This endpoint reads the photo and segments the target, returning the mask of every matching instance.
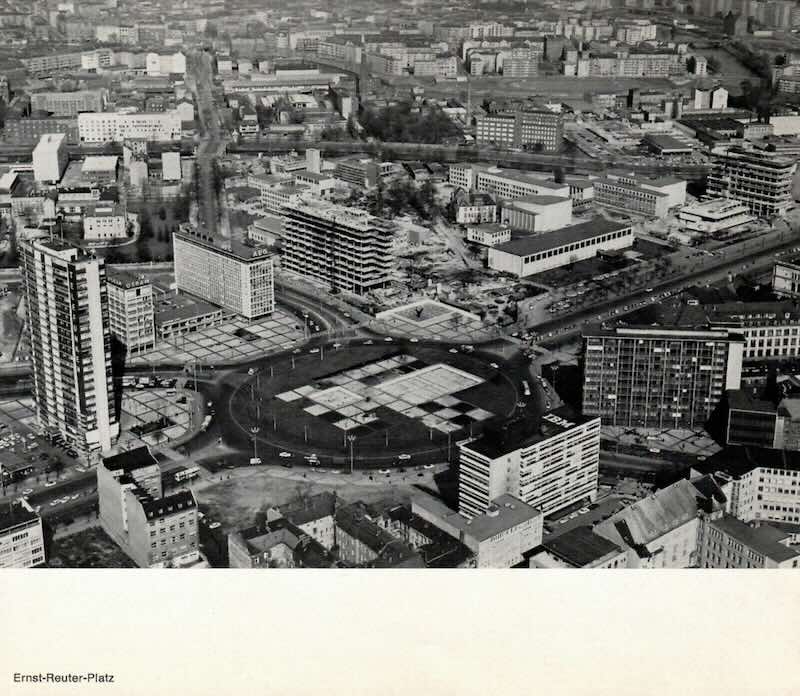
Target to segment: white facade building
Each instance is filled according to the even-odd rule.
[[[4,504],[0,510],[0,568],[28,568],[42,565],[45,561],[44,539],[41,518],[32,509],[25,499],[21,499],[11,504]]]
[[[87,143],[121,142],[127,139],[142,139],[152,141],[173,141],[180,140],[182,131],[180,113],[174,110],[164,112],[122,113],[117,112],[85,113],[78,114],[78,128],[80,141]]]
[[[61,179],[68,162],[68,155],[66,137],[64,133],[43,134],[32,153],[34,178],[37,182],[56,183]]]

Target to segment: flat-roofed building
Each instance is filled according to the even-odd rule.
[[[124,345],[129,355],[134,355],[152,349],[155,344],[155,331],[152,283],[143,276],[115,269],[108,274],[108,297],[110,328],[113,336]]]
[[[594,179],[594,200],[597,205],[604,207],[649,217],[662,218],[666,216],[669,210],[669,198],[667,194],[656,191],[648,190],[640,186],[624,181],[612,179]]]
[[[185,490],[167,496],[163,494],[161,468],[147,447],[143,446],[104,458],[97,468],[97,487],[99,502],[99,521],[104,530],[140,568],[178,567],[196,564],[199,560],[198,519],[197,503],[192,492]]]
[[[43,111],[48,112],[55,116],[74,116],[82,112],[99,112],[103,110],[107,94],[105,89],[93,89],[89,90],[80,90],[68,92],[46,91],[31,94],[31,111]]]
[[[716,198],[710,200],[698,202],[684,207],[678,212],[678,220],[682,228],[687,230],[701,233],[705,235],[714,235],[751,222],[755,220],[748,207],[739,201],[725,198]]]
[[[540,233],[561,229],[572,224],[572,198],[542,195],[528,195],[513,200],[501,202],[499,216],[501,221],[516,231],[520,231]]]
[[[69,157],[67,149],[66,136],[62,133],[50,133],[41,136],[32,154],[34,178],[36,182],[53,184],[59,182],[66,168]]]
[[[480,193],[489,193],[502,200],[512,200],[530,195],[551,196],[570,198],[570,186],[539,178],[527,172],[510,169],[503,169],[496,167],[485,167],[478,165],[472,165],[473,189]]]
[[[633,230],[630,225],[611,222],[598,217],[591,221],[575,225],[551,232],[518,238],[489,250],[489,268],[510,273],[519,277],[524,277],[539,273],[593,257],[601,250],[623,249],[632,246],[634,239]]]
[[[717,304],[705,307],[709,325],[715,329],[727,329],[741,335],[744,339],[743,360],[757,360],[796,357],[800,354],[800,312],[793,303],[786,301],[781,302],[733,302]]]
[[[31,343],[34,381],[33,392],[39,426],[45,431],[57,433],[81,450],[109,450],[119,431],[112,378],[106,271],[104,260],[90,256],[68,243],[55,239],[35,239],[22,244],[22,274],[25,291],[28,329]]]
[[[585,568],[619,569],[627,567],[627,551],[609,540],[597,534],[588,526],[577,526],[564,533],[549,537],[529,555],[529,567],[540,569]]]
[[[80,143],[95,143],[122,142],[128,139],[142,139],[150,141],[171,141],[180,140],[182,135],[182,121],[180,113],[176,110],[160,112],[148,112],[126,113],[119,112],[81,113],[77,117]]]
[[[226,242],[212,241],[198,235],[182,232],[173,234],[176,284],[178,291],[186,292],[233,312],[247,319],[254,319],[271,314],[275,309],[273,251],[266,246],[232,240]]]
[[[494,499],[504,494],[513,495],[546,515],[578,502],[595,499],[598,480],[600,420],[596,417],[578,417],[564,407],[543,414],[533,430],[530,423],[515,422],[503,429],[489,430],[479,438],[459,444],[459,512],[468,517],[484,514]]]
[[[511,240],[511,230],[508,225],[496,223],[483,223],[485,224],[468,225],[466,231],[466,241],[483,246],[491,247],[506,243]]]
[[[712,151],[710,159],[711,169],[707,181],[707,190],[710,195],[737,200],[746,205],[752,214],[761,217],[770,217],[784,214],[792,202],[792,184],[797,165],[793,159],[758,150],[735,146],[727,149],[719,148]]]
[[[780,297],[800,297],[800,256],[795,256],[779,257],[773,266],[772,283],[773,292]]]
[[[392,262],[391,247],[395,228],[389,223],[365,212],[310,198],[284,207],[284,232],[282,266],[286,270],[328,285],[333,289],[344,290],[360,294],[388,285]]]
[[[118,157],[114,155],[95,155],[85,157],[81,166],[81,175],[84,181],[93,183],[99,186],[108,186],[116,184],[118,171]]]
[[[332,194],[335,188],[335,178],[331,175],[319,173],[307,170],[299,170],[294,173],[294,180],[297,185],[305,187],[315,196],[321,198],[329,198]]]
[[[563,141],[563,118],[561,114],[543,109],[499,113],[480,116],[476,119],[476,140],[479,145],[489,145],[512,148],[535,149],[547,152],[556,152],[561,149]]]
[[[485,511],[467,517],[451,509],[438,499],[424,493],[415,493],[412,497],[412,512],[458,540],[474,553],[476,568],[509,568],[522,562],[525,553],[541,544],[543,527],[543,513],[513,495],[501,494],[489,502]]]
[[[41,517],[33,510],[26,500],[22,499],[0,506],[0,568],[27,568],[39,566],[45,564],[45,548]]]
[[[83,225],[84,239],[91,240],[123,239],[127,237],[127,215],[124,206],[111,202],[105,204],[98,204],[85,211],[83,219]]]
[[[584,333],[583,370],[583,414],[600,417],[604,425],[642,427],[698,429],[704,427],[726,390],[740,388],[744,340],[742,335],[726,330],[656,327],[619,326],[612,328],[589,328]]]

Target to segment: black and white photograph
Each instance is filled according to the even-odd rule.
[[[664,640],[676,651],[690,626],[713,635],[769,635],[778,653],[730,653],[724,683],[702,674],[704,693],[799,693],[798,636],[781,637],[799,610],[794,574],[738,572],[800,569],[800,3],[795,0],[176,0],[0,0],[0,593],[7,608],[0,621],[0,694],[294,693],[521,692],[616,694],[687,691],[683,681],[631,679],[605,673],[615,658],[662,651],[625,646],[631,635]],[[211,641],[210,623],[191,663],[231,655],[219,678],[153,686],[119,653],[103,662],[103,642],[133,640],[132,623],[172,631],[182,619],[254,622],[260,641],[298,629],[369,634],[355,625],[389,611],[367,646],[348,655],[339,638],[326,641],[339,667],[294,665],[294,687],[272,680],[270,660]],[[397,664],[360,681],[350,673],[379,642],[401,662],[391,627],[413,618],[423,637],[405,667],[418,677],[442,662],[435,679],[405,684]],[[467,677],[480,661],[423,634],[428,621],[462,639],[497,624],[480,678]],[[545,673],[514,677],[501,664],[534,670],[531,656],[514,658],[539,615],[541,634],[577,685],[557,684],[547,647],[537,647]],[[675,605],[672,639],[654,626],[608,635],[608,663],[597,652],[608,623],[667,619]],[[548,634],[533,601],[563,615],[564,635]],[[459,628],[456,594],[486,618]],[[727,619],[756,623],[714,629],[716,596]],[[569,631],[580,646],[582,669],[569,662]],[[738,676],[752,657],[765,679]],[[510,602],[505,610],[480,606],[479,596]],[[168,678],[193,669],[177,655]],[[65,659],[82,642],[94,659]],[[773,602],[756,610],[754,591]]]

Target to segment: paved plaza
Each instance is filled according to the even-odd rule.
[[[192,427],[193,391],[178,390],[175,394],[167,395],[167,389],[146,389],[144,390],[125,390],[122,397],[121,432],[118,445],[123,450],[145,445],[154,447],[171,443],[186,434]],[[136,433],[131,430],[155,423],[162,417],[168,419],[169,423],[166,427],[161,427],[145,432]],[[185,399],[185,403],[180,403],[180,399]]]
[[[464,310],[439,302],[425,299],[377,313],[373,328],[393,334],[428,340],[432,339],[447,342],[471,342],[488,339],[491,335],[490,331],[479,317]]]
[[[242,362],[257,358],[266,353],[291,347],[305,336],[299,319],[285,310],[276,309],[270,317],[250,323],[243,319],[233,319],[222,324],[178,337],[168,342],[159,342],[154,349],[138,356],[131,357],[128,363],[142,365],[175,362],[190,362],[197,361],[203,363]]]
[[[601,431],[601,437],[624,444],[645,446],[649,449],[654,449],[698,456],[710,456],[721,450],[720,446],[704,431],[651,429],[641,428],[637,429],[614,426],[602,426]]]

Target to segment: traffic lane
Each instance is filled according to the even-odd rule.
[[[55,485],[45,486],[28,496],[28,501],[31,506],[42,505],[48,503],[52,500],[96,487],[97,476],[95,471],[93,470],[80,474],[73,478],[55,482]]]

